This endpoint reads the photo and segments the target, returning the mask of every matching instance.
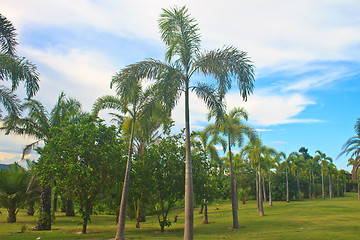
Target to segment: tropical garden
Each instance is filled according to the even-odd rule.
[[[39,89],[39,74],[34,64],[16,54],[17,40],[14,25],[4,16],[0,14],[0,79],[11,86],[0,85],[1,131],[5,134],[32,136],[36,141],[24,147],[23,158],[31,151],[36,151],[40,157],[34,162],[28,160],[26,169],[16,163],[0,171],[0,208],[2,216],[7,216],[4,224],[17,223],[19,214],[23,218],[32,218],[35,225],[23,228],[21,232],[32,230],[45,232],[52,229],[59,219],[68,219],[83,235],[88,232],[93,220],[115,226],[110,234],[117,239],[129,239],[149,227],[148,221],[156,221],[150,226],[159,230],[154,239],[162,238],[166,231],[181,224],[184,239],[194,239],[194,226],[201,224],[215,225],[223,216],[211,212],[226,209],[230,224],[228,231],[241,228],[238,211],[244,208],[259,216],[255,221],[264,222],[262,216],[277,214],[276,205],[285,207],[289,203],[319,204],[328,202],[331,198],[343,199],[356,190],[360,201],[360,189],[358,173],[360,150],[360,117],[355,124],[355,135],[345,142],[340,155],[347,155],[353,172],[337,169],[332,158],[320,150],[310,154],[305,146],[287,155],[263,144],[257,131],[247,123],[248,115],[245,108],[227,109],[224,99],[234,82],[239,91],[240,98],[245,101],[255,88],[254,66],[248,54],[230,45],[210,51],[202,51],[200,33],[196,20],[192,18],[185,7],[175,7],[163,10],[159,20],[159,29],[166,48],[164,61],[150,58],[124,67],[112,77],[110,87],[115,90],[115,95],[99,96],[90,112],[83,111],[80,101],[61,92],[52,109],[48,109],[35,98]],[[190,120],[190,93],[194,93],[207,105],[209,123],[200,131],[191,131]],[[173,133],[171,113],[183,94],[185,103],[185,128],[179,133]],[[27,99],[21,102],[15,93],[20,83],[24,83]],[[99,113],[107,108],[113,120],[109,124],[99,117]],[[129,237],[130,224],[134,226]]]

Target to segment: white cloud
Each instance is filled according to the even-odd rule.
[[[249,97],[247,102],[242,102],[240,96],[236,93],[230,93],[226,98],[229,110],[235,107],[244,107],[248,113],[249,117],[249,122],[258,125],[262,126],[266,126],[290,123],[298,123],[315,122],[320,121],[315,119],[300,119],[294,118],[303,111],[304,111],[306,107],[310,105],[315,104],[315,102],[308,99],[302,94],[294,93],[296,94],[279,95],[266,93],[259,91]]]

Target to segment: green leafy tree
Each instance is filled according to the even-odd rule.
[[[5,116],[3,127],[0,128],[7,134],[26,135],[34,137],[36,141],[26,146],[23,151],[23,157],[34,149],[40,143],[50,139],[54,136],[50,130],[53,127],[59,127],[62,121],[70,121],[71,119],[81,115],[81,104],[75,99],[66,97],[65,93],[62,92],[58,98],[57,102],[50,112],[46,110],[42,103],[36,100],[30,99],[23,104],[20,109],[28,111],[28,115],[25,117],[20,117],[13,115]],[[40,230],[51,230],[51,188],[50,183],[42,180],[40,202],[40,211],[37,229]]]
[[[26,170],[16,163],[10,165],[8,170],[0,170],[0,202],[1,206],[7,208],[8,213],[7,223],[15,223],[17,214],[20,209],[24,207],[28,200],[30,192],[32,191],[31,176]]]
[[[253,83],[254,79],[253,66],[246,53],[241,51],[234,47],[227,47],[202,53],[200,50],[200,38],[199,29],[195,19],[191,18],[186,7],[176,7],[168,9],[163,9],[159,22],[159,26],[162,38],[167,48],[165,55],[165,62],[149,59],[133,64],[127,66],[118,73],[117,77],[118,81],[126,81],[129,85],[133,85],[142,79],[156,80],[156,85],[162,95],[162,99],[166,104],[169,109],[173,109],[183,92],[185,96],[185,130],[186,144],[185,199],[185,224],[184,239],[193,239],[193,183],[190,138],[190,116],[189,111],[190,103],[189,99],[190,91],[192,91],[204,101],[209,108],[221,114],[224,108],[222,101],[225,94],[231,87],[232,79],[236,79],[242,98],[246,100],[248,95],[252,93],[254,87]],[[193,85],[191,80],[194,75],[203,73],[205,76],[212,75],[216,81],[216,86],[203,82]],[[118,235],[116,239],[124,239]]]
[[[150,201],[154,207],[155,212],[158,217],[158,221],[162,232],[164,232],[164,228],[170,226],[171,222],[167,217],[169,212],[177,201],[183,198],[184,192],[184,183],[183,179],[184,173],[185,149],[181,140],[181,135],[171,136],[162,138],[147,148],[143,155],[144,161],[139,161],[147,167],[143,168],[148,173],[144,176],[148,176],[147,183]]]
[[[300,175],[303,171],[305,162],[303,156],[304,155],[301,155],[297,152],[292,152],[289,156],[291,159],[292,164],[291,166],[291,170],[294,174],[297,180],[297,186],[298,196],[298,200],[301,201],[301,197],[300,180]]]
[[[0,102],[8,113],[16,116],[20,114],[20,101],[14,92],[18,87],[21,82],[23,82],[26,90],[26,94],[28,98],[33,97],[39,89],[39,74],[37,71],[36,66],[24,58],[16,55],[16,47],[18,43],[16,39],[16,30],[11,22],[4,16],[0,13],[0,81],[11,81],[11,89],[3,85],[0,85]],[[1,107],[0,112],[1,114]]]
[[[57,188],[71,192],[75,197],[75,201],[79,203],[82,222],[82,233],[86,233],[88,223],[99,193],[112,180],[115,173],[121,169],[120,165],[122,161],[123,152],[115,127],[107,127],[98,120],[94,120],[94,117],[82,117],[84,118],[70,124],[65,123],[59,127],[50,130],[54,137],[46,140],[46,146],[37,150],[41,155],[38,162],[38,171],[44,180],[51,178],[57,182]]]

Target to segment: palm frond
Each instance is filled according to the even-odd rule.
[[[16,51],[15,47],[17,46],[16,34],[16,30],[12,24],[6,17],[1,14],[0,15],[0,37],[1,53],[7,53],[5,54],[15,55],[15,51]]]
[[[106,96],[104,96],[97,99],[93,105],[92,109],[92,113],[95,115],[98,115],[99,111],[102,110],[107,109],[111,109],[121,111],[125,111],[123,104],[119,98],[120,97],[108,95]]]
[[[240,51],[236,48],[231,46],[227,47],[210,51],[199,56],[194,64],[194,68],[193,71],[197,72],[201,72],[205,75],[210,75],[214,76],[218,83],[219,87],[219,91],[223,96],[231,88],[232,78],[236,79],[239,90],[243,100],[247,101],[247,96],[253,92],[254,88],[254,67],[246,52]]]
[[[16,95],[9,89],[2,85],[0,85],[0,104],[1,102],[7,112],[11,115],[20,115],[20,101]],[[1,119],[1,114],[0,117]]]

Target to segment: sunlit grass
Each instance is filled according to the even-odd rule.
[[[264,202],[265,217],[259,217],[256,210],[256,201],[249,201],[244,205],[240,204],[239,215],[240,229],[232,230],[231,204],[228,202],[209,205],[209,225],[202,224],[202,215],[195,210],[194,228],[195,232],[194,239],[265,239],[269,240],[276,239],[357,239],[360,225],[360,203],[355,193],[348,193],[346,197],[308,200],[288,203],[284,202],[274,202],[274,206],[270,207]],[[64,240],[79,239],[110,239],[114,237],[116,230],[114,222],[116,216],[102,215],[94,215],[88,227],[88,234],[84,235],[79,234],[81,229],[78,216],[74,217],[66,217],[61,212],[57,214],[52,230],[39,232],[30,230],[20,233],[25,224],[28,229],[36,225],[37,216],[32,217],[26,216],[25,210],[19,212],[17,223],[11,224],[5,223],[7,215],[6,209],[1,209],[0,222],[0,239],[35,239],[39,236],[41,240],[48,239],[60,239]],[[177,223],[173,223],[171,227],[165,229],[165,233],[160,233],[160,229],[155,216],[147,216],[147,221],[141,224],[141,229],[135,229],[135,223],[127,219],[126,234],[127,239],[183,239],[184,214],[180,214]],[[173,219],[175,211],[168,216]]]

